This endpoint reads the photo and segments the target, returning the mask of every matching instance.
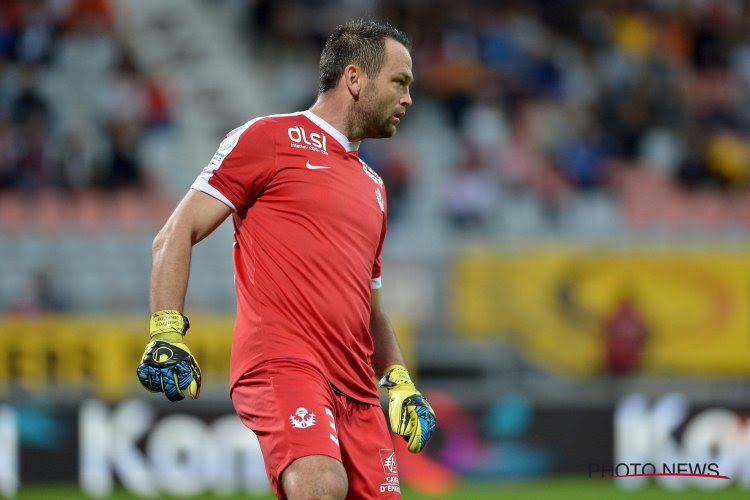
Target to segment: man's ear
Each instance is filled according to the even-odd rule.
[[[343,78],[346,86],[350,94],[355,101],[358,100],[363,90],[366,83],[366,76],[359,67],[353,64],[349,64],[344,69],[342,78]]]

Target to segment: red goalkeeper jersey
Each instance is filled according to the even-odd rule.
[[[266,360],[278,358],[297,358],[306,360],[318,368],[336,388],[356,399],[375,404],[379,402],[371,361],[373,345],[369,330],[371,289],[380,287],[380,254],[386,231],[386,192],[381,178],[357,156],[358,143],[352,143],[340,132],[312,112],[304,112],[258,118],[229,133],[192,187],[213,196],[232,208],[235,237],[233,255],[237,296],[237,315],[233,337],[230,370],[230,388],[249,369]]]

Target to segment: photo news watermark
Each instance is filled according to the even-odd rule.
[[[720,474],[718,463],[699,463],[679,462],[677,463],[624,463],[610,464],[592,463],[588,464],[588,478],[609,479],[636,477],[697,477],[727,480],[731,480],[730,476]]]

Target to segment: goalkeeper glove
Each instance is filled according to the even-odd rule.
[[[163,392],[170,401],[179,401],[185,398],[183,392],[186,388],[191,399],[197,399],[200,393],[201,379],[200,369],[188,347],[184,344],[183,337],[189,328],[189,319],[176,310],[158,310],[151,316],[150,325],[151,342],[147,343],[141,362],[137,368],[137,375],[141,384],[148,390],[152,392]]]
[[[380,385],[386,389],[389,397],[389,419],[392,430],[403,437],[408,443],[408,450],[413,453],[417,453],[421,451],[434,432],[436,421],[435,414],[426,399],[418,392],[413,384],[405,367],[400,365],[392,365],[385,369],[385,374],[380,381]]]

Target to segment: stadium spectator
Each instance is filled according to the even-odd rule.
[[[46,117],[41,109],[34,109],[29,112],[20,126],[17,138],[18,157],[17,162],[18,184],[22,191],[29,195],[33,195],[46,188],[60,188],[61,182],[57,152],[53,142],[50,137],[49,128]]]
[[[550,221],[556,221],[562,206],[569,195],[572,187],[569,182],[549,157],[537,136],[536,128],[535,107],[532,102],[521,101],[515,105],[510,136],[497,158],[497,167],[501,185],[507,194],[513,195],[529,193],[536,197]],[[544,121],[548,123],[552,121],[545,117]],[[550,142],[560,141],[556,138]]]
[[[607,141],[597,124],[593,122],[592,118],[588,112],[584,111],[578,114],[579,122],[574,132],[562,146],[558,160],[565,175],[572,184],[582,190],[599,187],[604,179],[604,168],[606,155],[608,151]]]
[[[610,314],[604,318],[602,326],[604,338],[605,370],[609,373],[615,375],[625,375],[638,369],[648,337],[648,328],[642,312],[639,309],[633,297],[624,295],[617,303]]]
[[[448,180],[445,187],[444,202],[448,219],[452,226],[461,230],[485,227],[492,213],[497,193],[493,179],[486,165],[482,162],[478,149],[468,140],[464,140],[459,161],[453,174]]]
[[[635,171],[646,167],[659,169],[670,189],[681,189],[687,180],[691,187],[711,189],[728,184],[724,174],[714,168],[716,161],[707,159],[706,141],[691,141],[694,135],[713,137],[720,128],[745,142],[750,125],[750,99],[746,90],[750,77],[746,20],[750,9],[743,3],[711,0],[703,2],[620,2],[605,4],[594,2],[543,3],[535,2],[441,4],[438,10],[432,4],[384,5],[380,9],[403,25],[413,27],[418,66],[417,91],[438,102],[446,112],[441,124],[464,134],[472,127],[470,113],[477,100],[486,100],[485,104],[511,111],[520,101],[568,119],[571,110],[583,108],[592,112],[589,136],[571,138],[567,129],[545,138],[534,138],[533,146],[557,161],[559,170],[544,169],[545,189],[559,193],[561,184],[568,183],[568,196],[576,197],[593,188],[613,195],[625,213],[626,203],[604,173],[603,165],[616,164]],[[248,30],[272,43],[314,43],[316,27],[306,26],[295,32],[293,17],[309,8],[305,2],[276,3],[258,2],[247,7],[256,29]],[[700,203],[691,190],[686,192],[687,203]],[[513,112],[508,127],[523,117]],[[750,190],[750,186],[733,184],[734,189]],[[547,208],[557,203],[540,198]],[[561,172],[569,178],[557,183]],[[501,153],[503,144],[499,138],[497,145]]]
[[[0,190],[17,187],[18,180],[17,163],[16,158],[18,152],[16,148],[16,139],[14,136],[14,131],[10,117],[6,114],[0,114]]]
[[[143,168],[138,153],[138,145],[140,130],[138,122],[133,120],[120,120],[111,122],[109,133],[110,152],[105,164],[101,185],[107,188],[133,187],[142,186],[144,181]]]
[[[17,1],[7,1],[5,2],[0,2],[0,55],[4,58],[15,58],[15,49],[19,33],[23,28],[23,7],[21,2]]]
[[[21,124],[25,123],[30,115],[35,115],[49,125],[51,107],[46,97],[40,92],[38,81],[38,68],[32,64],[26,64],[21,67],[20,82],[16,95],[11,104],[14,119],[17,124]]]
[[[28,0],[21,2],[23,22],[16,41],[16,57],[18,61],[38,64],[47,63],[51,60],[57,29],[57,21],[54,16],[53,10],[49,8],[47,0]]]
[[[73,194],[79,193],[94,186],[96,181],[97,167],[94,149],[92,142],[94,138],[86,121],[82,119],[77,123],[72,124],[64,133],[60,155],[62,183],[66,190]]]
[[[15,301],[11,306],[9,311],[13,314],[26,315],[39,315],[37,314],[60,312],[65,311],[67,307],[59,295],[56,289],[52,272],[48,269],[38,269],[31,278],[30,282],[25,288],[21,290]]]
[[[159,130],[169,128],[173,123],[173,113],[174,99],[170,88],[165,79],[155,75],[151,75],[151,77],[146,79],[144,87],[144,126],[150,130]]]
[[[109,0],[71,0],[67,10],[64,22],[65,29],[68,31],[111,31],[114,26],[114,15]]]
[[[119,60],[114,70],[104,97],[104,105],[105,119],[111,122],[118,121],[128,121],[134,124],[143,120],[146,114],[147,92],[143,74],[140,70],[131,51],[126,47],[120,46]]]
[[[442,29],[437,33],[432,44],[423,47],[420,56],[420,61],[425,67],[421,70],[422,86],[433,94],[440,97],[447,114],[448,123],[459,130],[464,122],[464,117],[481,85],[485,75],[485,70],[479,59],[479,41],[471,26],[471,8],[467,9],[465,5],[448,4]]]
[[[173,117],[173,104],[165,79],[141,70],[129,48],[121,44],[115,30],[114,13],[108,0],[77,0],[61,2],[43,0],[15,1],[0,4],[0,188],[17,190],[24,197],[49,190],[71,194],[97,188],[114,188],[143,185],[141,141],[154,137],[171,124]]]

